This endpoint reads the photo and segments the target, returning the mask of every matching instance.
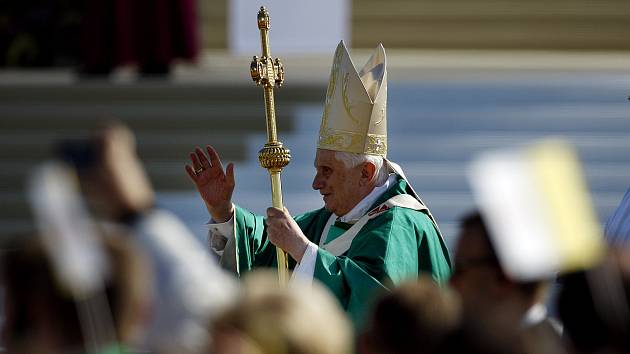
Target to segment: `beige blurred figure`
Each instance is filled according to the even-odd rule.
[[[245,277],[241,295],[237,302],[218,317],[211,327],[212,345],[210,353],[219,354],[343,354],[352,353],[352,331],[350,321],[336,301],[319,283],[315,282],[311,285],[297,283],[287,288],[280,287],[275,273],[264,271],[255,271]]]
[[[98,211],[101,216],[113,219],[119,219],[142,213],[154,206],[155,196],[147,175],[137,154],[135,138],[130,129],[121,123],[111,123],[99,132],[97,136],[91,140],[95,148],[94,165],[89,167],[85,172],[85,178],[81,179],[82,186],[93,207]]]
[[[196,353],[204,349],[207,334],[206,325],[214,313],[230,302],[236,290],[235,280],[221,270],[204,246],[174,214],[155,205],[155,196],[149,180],[137,154],[134,135],[127,127],[119,123],[114,123],[101,130],[97,136],[88,141],[85,147],[61,153],[71,160],[79,172],[82,188],[92,208],[100,219],[112,227],[125,229],[148,256],[155,275],[153,283],[154,303],[145,343],[138,349],[159,353]],[[92,156],[82,156],[81,150],[87,151],[92,150]]]

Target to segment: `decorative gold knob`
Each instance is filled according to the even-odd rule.
[[[264,6],[261,6],[260,11],[259,11],[257,16],[258,28],[260,29],[264,29],[268,30],[270,27],[270,17],[268,12]]]
[[[250,65],[250,73],[253,80],[257,85],[261,85],[262,75],[263,71],[262,64],[259,57],[258,56],[254,56],[252,61]]]
[[[291,157],[289,149],[285,148],[281,142],[277,142],[273,143],[266,143],[263,148],[259,152],[259,160],[262,167],[268,169],[275,169],[280,170],[289,164]]]
[[[284,77],[285,73],[284,71],[284,67],[280,60],[276,58],[273,65],[274,69],[274,73],[275,85],[279,87],[281,87],[284,81]]]

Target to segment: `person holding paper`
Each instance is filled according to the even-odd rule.
[[[154,193],[147,175],[136,152],[135,138],[131,130],[120,123],[110,125],[83,144],[62,144],[61,151],[63,158],[77,168],[84,193],[98,209],[97,217],[128,232],[146,253],[154,270],[153,279],[154,301],[145,339],[140,348],[154,352],[168,352],[187,353],[194,352],[206,342],[206,323],[224,306],[231,302],[237,291],[237,285],[230,275],[223,271],[209,253],[177,216],[170,212],[155,206]]]
[[[522,339],[521,343],[526,353],[533,352],[540,346],[554,349],[544,352],[557,353],[565,353],[558,322],[549,317],[544,303],[547,292],[548,282],[544,279],[525,281],[518,281],[509,277],[505,272],[497,256],[483,218],[478,212],[474,212],[463,218],[454,258],[454,272],[450,280],[451,285],[461,296],[464,311],[468,317],[485,319],[481,321],[502,323],[513,328],[520,328],[516,335]]]
[[[207,154],[199,148],[190,154],[191,164],[185,167],[213,219],[208,223],[210,245],[222,256],[222,264],[240,275],[258,266],[274,266],[276,262],[274,246],[280,247],[291,256],[290,267],[294,269],[292,279],[320,280],[333,292],[357,325],[361,325],[372,291],[398,284],[423,272],[428,273],[437,282],[445,282],[450,274],[450,262],[447,248],[433,216],[412,188],[399,166],[387,159],[386,99],[387,95],[387,76],[385,51],[381,44],[359,72],[355,68],[342,41],[335,52],[314,162],[316,172],[312,185],[323,197],[324,207],[292,218],[288,210],[268,208],[266,219],[233,204],[231,198],[235,185],[233,164],[229,164],[224,171],[218,153],[208,145]]]

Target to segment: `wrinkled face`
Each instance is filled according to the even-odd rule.
[[[339,161],[335,158],[335,152],[330,150],[318,149],[316,155],[315,163],[316,173],[312,185],[313,189],[318,190],[323,197],[325,208],[338,216],[342,216],[346,214],[356,206],[365,196],[365,187],[361,184],[362,172],[362,165],[347,169],[343,162]]]

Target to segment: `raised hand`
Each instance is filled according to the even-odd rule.
[[[234,171],[234,167],[232,163],[228,164],[227,168],[224,170],[219,157],[213,146],[206,146],[207,156],[200,147],[196,147],[195,151],[190,153],[191,165],[186,165],[185,169],[191,179],[195,185],[208,210],[212,217],[217,222],[224,222],[230,219],[233,209],[231,198],[235,186]]]

